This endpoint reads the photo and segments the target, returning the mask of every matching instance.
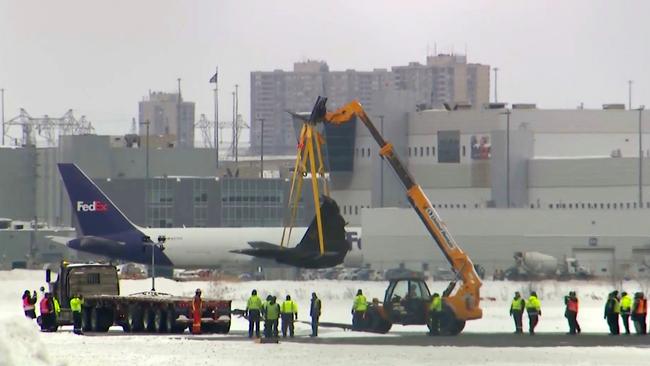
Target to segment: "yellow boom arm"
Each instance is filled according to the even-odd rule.
[[[481,281],[475,270],[472,262],[468,256],[455,242],[444,223],[439,216],[420,186],[416,184],[414,179],[396,154],[391,143],[387,142],[374,125],[359,102],[355,100],[335,111],[326,113],[324,118],[325,122],[339,125],[348,122],[355,116],[362,121],[380,147],[379,153],[382,158],[386,160],[395,172],[405,188],[408,200],[456,273],[463,282],[455,293],[451,294],[457,284],[453,281],[445,292],[445,300],[459,320],[465,320],[478,319],[482,317],[482,311],[479,306]]]

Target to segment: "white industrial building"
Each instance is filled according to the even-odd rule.
[[[512,256],[515,251],[538,251],[557,256],[575,256],[591,266],[597,275],[636,276],[645,273],[645,253],[650,251],[650,192],[646,195],[640,187],[640,173],[644,187],[650,183],[650,163],[638,157],[650,155],[649,125],[647,113],[637,110],[627,110],[621,105],[604,105],[603,109],[545,110],[530,104],[513,105],[511,109],[499,104],[482,109],[430,110],[416,111],[401,107],[410,96],[403,94],[385,94],[386,112],[374,112],[383,116],[384,136],[394,143],[399,154],[450,228],[452,233],[475,261],[490,270],[507,268],[513,263]],[[387,164],[381,166],[375,142],[365,129],[359,126],[356,131],[353,172],[341,174],[333,193],[350,225],[362,225],[364,260],[375,267],[390,268],[403,264],[417,269],[443,265],[444,260],[417,217],[407,205],[405,194]],[[381,120],[374,116],[374,123],[379,126]]]

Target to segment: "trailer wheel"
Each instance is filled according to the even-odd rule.
[[[91,308],[85,307],[84,307],[82,311],[82,331],[87,332],[89,332],[93,330],[91,322]]]
[[[154,321],[154,331],[158,333],[162,333],[166,332],[167,328],[167,324],[166,321],[167,317],[167,313],[165,310],[161,309],[157,309],[155,310]]]
[[[215,333],[228,334],[230,330],[231,324],[231,322],[227,322],[226,324],[215,325],[214,331]]]
[[[143,329],[142,310],[136,305],[131,305],[128,310],[127,318],[127,322],[128,326],[130,332],[141,332]]]
[[[183,333],[185,329],[185,325],[178,325],[176,321],[177,317],[177,315],[175,311],[171,306],[167,311],[166,322],[166,328],[167,332],[180,334],[178,333]]]
[[[155,312],[153,309],[149,308],[144,308],[142,314],[144,330],[148,332],[155,332],[155,323],[154,325]]]
[[[109,311],[104,308],[94,307],[91,312],[91,327],[93,331],[100,332],[107,332],[112,324],[112,317]]]

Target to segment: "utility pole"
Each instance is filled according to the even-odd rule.
[[[383,169],[384,163],[383,158],[381,158],[379,164],[380,162],[380,207],[384,208],[384,167]],[[384,117],[385,116],[382,115],[378,116],[380,120],[380,132],[383,137],[384,135]]]
[[[510,179],[510,118],[511,110],[506,108],[506,112],[502,113],[506,115],[506,192],[507,208],[511,208]]]
[[[265,178],[263,177],[264,167],[264,118],[259,118],[259,119],[261,123],[260,144],[260,178]]]
[[[235,161],[237,164],[238,160],[238,150],[239,130],[238,119],[239,115],[238,110],[238,84],[235,84],[235,117],[234,121],[235,131]]]
[[[150,122],[148,119],[144,122],[141,122],[141,125],[145,125],[146,130],[145,141],[146,146],[145,155],[145,215],[145,227],[149,226],[148,216],[150,201],[150,192],[149,185],[150,187],[149,176],[150,175],[149,168],[149,130]]]
[[[494,102],[497,103],[498,103],[498,96],[497,92],[498,88],[498,72],[499,68],[498,67],[494,67]]]
[[[1,108],[2,128],[2,145],[6,144],[5,143],[5,118],[4,93],[5,89],[3,87],[1,90],[0,88],[1,100]]]
[[[638,128],[639,150],[639,159],[638,173],[639,171],[638,178],[638,192],[639,208],[643,208],[643,157],[642,132],[642,113],[644,109],[644,105],[641,105],[638,109]]]
[[[632,110],[631,106],[632,104],[632,88],[633,80],[628,80],[628,109],[631,110]]]
[[[235,105],[236,103],[235,101],[236,95],[234,91],[232,93],[232,146],[231,150],[232,154],[235,159],[236,151],[236,109]]]
[[[182,131],[181,118],[181,98],[182,100],[181,91],[181,78],[177,78],[178,88],[177,108],[176,109],[177,115],[176,134],[176,138],[178,142],[179,146],[185,146],[186,141],[184,137],[181,141],[182,136],[181,129]]]
[[[210,81],[212,83],[213,81],[215,85],[214,92],[214,135],[213,133],[214,140],[214,144],[216,152],[215,161],[217,171],[219,168],[219,153],[218,130],[218,73],[218,66],[215,71],[215,75],[213,77]]]

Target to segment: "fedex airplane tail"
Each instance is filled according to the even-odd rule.
[[[75,164],[67,163],[59,163],[58,167],[66,189],[70,198],[72,205],[72,209],[77,219],[82,236],[96,236],[101,237],[131,231],[137,228],[101,190]]]

